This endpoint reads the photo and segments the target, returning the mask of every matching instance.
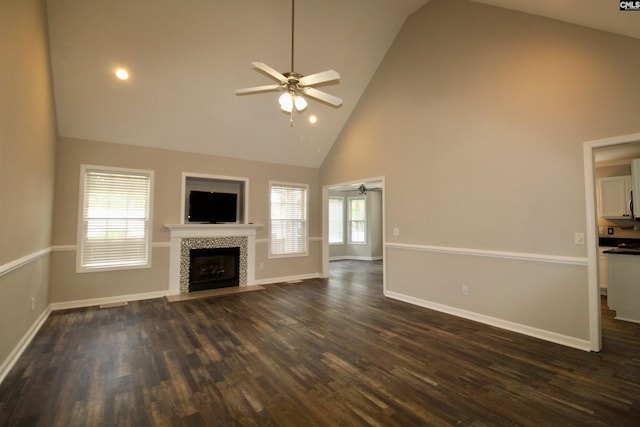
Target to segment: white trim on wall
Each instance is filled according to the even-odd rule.
[[[264,238],[260,239],[256,239],[255,242],[257,244],[267,244],[269,243],[269,239],[267,238]],[[313,242],[322,241],[322,237],[309,237],[308,240],[309,242]]]
[[[50,303],[51,311],[98,306],[104,304],[110,304],[136,301],[159,298],[169,295],[169,290],[137,294],[121,295],[112,297],[108,297],[91,299],[76,300],[63,302]]]
[[[322,274],[318,273],[309,273],[307,274],[290,276],[286,276],[277,278],[270,278],[255,280],[253,285],[265,285],[278,283],[295,282],[310,279],[320,278]]]
[[[20,258],[0,266],[0,277],[10,272],[20,268],[42,257],[47,255],[52,252],[52,247],[48,247],[24,256]]]
[[[563,345],[574,348],[586,351],[590,351],[590,342],[573,337],[505,320],[441,304],[436,303],[394,292],[385,290],[384,295],[387,297],[422,307],[474,321],[530,336]]]
[[[522,260],[526,261],[576,265],[583,266],[587,266],[588,262],[587,258],[528,253],[490,250],[470,248],[445,247],[441,246],[423,245],[397,243],[390,242],[385,245],[385,248],[391,248],[427,252],[433,252],[486,257]]]
[[[42,312],[26,333],[3,362],[0,365],[0,384],[4,380],[6,376],[11,370],[22,354],[31,342],[34,337],[48,318],[51,312],[50,305],[46,310]]]

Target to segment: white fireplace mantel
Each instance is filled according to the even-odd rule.
[[[255,236],[258,228],[262,228],[263,224],[165,224],[165,227],[169,229],[171,237],[176,237],[180,238],[185,237],[209,237],[232,236]]]
[[[247,236],[247,281],[246,285],[255,285],[255,238],[258,228],[263,226],[260,224],[166,224],[165,227],[170,230],[170,266],[169,295],[180,295],[180,270],[181,248],[181,240],[185,238],[201,238],[230,237]]]

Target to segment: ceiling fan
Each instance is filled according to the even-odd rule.
[[[294,106],[296,111],[300,112],[307,108],[307,102],[302,96],[303,94],[324,102],[335,107],[339,107],[342,103],[342,99],[312,87],[315,85],[328,82],[335,81],[340,79],[339,73],[333,70],[329,70],[305,76],[294,72],[294,30],[295,0],[292,0],[291,49],[291,72],[281,73],[269,66],[261,62],[252,62],[253,67],[265,73],[279,83],[275,84],[239,89],[234,92],[238,95],[250,94],[269,91],[282,90],[286,92],[280,96],[279,101],[282,110],[290,114],[290,122],[293,123],[293,114]]]

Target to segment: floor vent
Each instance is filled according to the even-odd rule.
[[[110,303],[102,304],[99,306],[101,309],[112,308],[116,307],[127,306],[128,304],[128,302],[113,302],[115,303]]]

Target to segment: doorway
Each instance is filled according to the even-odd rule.
[[[592,351],[600,351],[602,347],[602,335],[600,297],[599,260],[598,244],[600,233],[598,221],[596,168],[597,164],[603,165],[605,161],[619,161],[624,157],[635,156],[634,151],[640,147],[640,133],[617,137],[585,142],[583,147],[586,203],[588,276],[589,317],[590,342]]]
[[[323,187],[323,277],[329,277],[330,261],[335,260],[381,261],[383,272],[383,289],[386,289],[386,279],[385,246],[386,242],[385,227],[385,204],[384,177],[377,177],[326,186]],[[330,223],[330,218],[335,219]]]

